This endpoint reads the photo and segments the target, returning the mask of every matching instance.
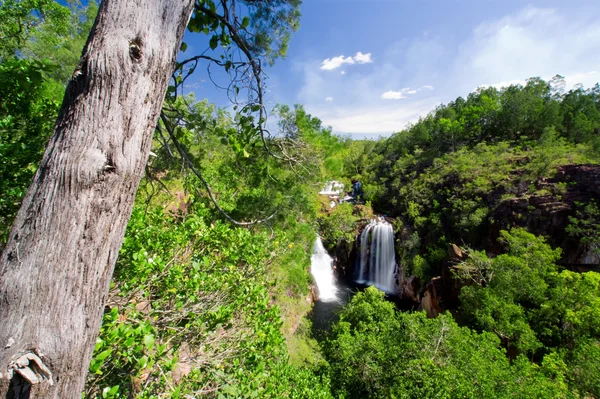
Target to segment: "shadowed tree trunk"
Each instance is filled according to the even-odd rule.
[[[80,398],[99,327],[111,277],[149,151],[153,134],[179,46],[194,4],[194,0],[103,0],[93,29],[78,67],[67,89],[65,99],[49,144],[15,221],[0,262],[0,397]]]

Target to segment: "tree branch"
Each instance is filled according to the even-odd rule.
[[[276,215],[276,212],[264,219],[246,222],[239,222],[234,219],[222,209],[216,200],[208,183],[197,169],[175,136],[173,128],[162,111],[160,117],[170,137],[181,156],[184,161],[196,176],[198,177],[205,187],[210,199],[218,210],[227,220],[236,225],[241,226],[248,226],[266,222],[271,219]]]

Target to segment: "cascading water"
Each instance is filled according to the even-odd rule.
[[[373,221],[365,227],[360,237],[360,252],[359,263],[356,275],[356,282],[362,284],[373,285],[379,289],[387,293],[396,293],[395,283],[397,272],[397,266],[395,258],[394,239],[393,226],[384,220]]]
[[[360,237],[360,253],[359,266],[357,270],[356,277],[357,277],[355,281],[360,284],[364,284],[367,283],[367,271],[369,250],[368,246],[369,242],[369,236],[371,229],[375,226],[376,222],[375,220],[372,220],[363,230]]]
[[[319,193],[321,195],[339,195],[343,193],[344,185],[341,183],[337,181],[329,181],[325,186]]]
[[[319,294],[319,300],[325,302],[331,302],[338,301],[338,290],[336,286],[332,265],[333,261],[325,249],[320,237],[318,235],[314,245],[313,253],[311,257],[311,272],[316,282]]]

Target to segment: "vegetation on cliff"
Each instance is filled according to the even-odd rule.
[[[266,141],[269,146],[284,146],[289,158],[278,158],[264,151],[264,142],[240,120],[206,100],[169,93],[154,136],[152,151],[139,191],[113,277],[84,392],[86,397],[270,397],[274,398],[383,397],[490,397],[600,397],[600,273],[569,271],[560,245],[568,238],[597,256],[600,246],[599,193],[577,181],[556,177],[562,166],[577,165],[595,168],[600,159],[600,87],[565,89],[560,76],[547,83],[538,78],[502,89],[483,88],[438,108],[407,129],[379,141],[352,140],[337,136],[301,106],[276,106],[279,135]],[[65,85],[80,54],[97,9],[94,2],[63,7],[52,1],[28,2],[10,1],[0,3],[0,31],[11,39],[0,42],[0,238],[3,245],[15,214],[37,167],[59,109]],[[432,320],[422,312],[401,312],[373,287],[359,293],[343,311],[328,337],[317,344],[310,332],[310,255],[316,234],[321,234],[330,249],[344,247],[346,261],[361,222],[372,216],[371,203],[378,212],[396,216],[398,260],[407,275],[416,275],[424,282],[451,269],[461,286],[458,307]],[[331,206],[316,195],[328,178],[348,183],[352,177],[363,181],[368,204]],[[553,206],[566,215],[556,229],[562,238],[542,237],[530,220],[542,220]],[[447,246],[452,242],[464,247],[467,257],[449,265]],[[513,212],[512,203],[518,203],[522,212]],[[32,13],[32,5],[45,11]]]

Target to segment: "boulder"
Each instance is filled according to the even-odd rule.
[[[443,283],[442,278],[438,276],[433,278],[425,287],[424,291],[422,295],[420,303],[419,310],[424,310],[429,318],[434,318],[444,311],[442,304],[441,292],[443,291]]]

